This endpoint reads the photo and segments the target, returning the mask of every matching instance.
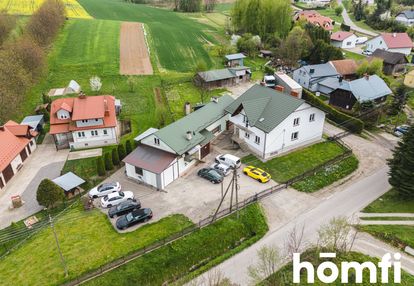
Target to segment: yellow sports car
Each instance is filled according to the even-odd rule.
[[[248,176],[262,183],[266,183],[267,182],[271,179],[271,175],[259,168],[257,168],[253,166],[248,166],[243,169],[243,173]]]

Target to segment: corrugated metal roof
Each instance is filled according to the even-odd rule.
[[[69,172],[59,177],[52,180],[52,181],[66,191],[69,191],[85,183],[85,180],[84,180],[78,176],[71,172]]]
[[[351,90],[357,100],[361,102],[373,100],[382,97],[386,95],[392,94],[391,90],[384,81],[379,76],[375,75],[371,75],[371,76],[358,79],[350,82]]]
[[[250,125],[258,128],[268,133],[271,131],[290,115],[294,111],[305,102],[305,101],[269,88],[258,85],[254,85],[225,109],[232,115],[242,104]]]
[[[234,60],[246,58],[247,57],[243,54],[241,53],[238,53],[234,54],[230,54],[225,56],[226,59],[229,60]]]
[[[328,76],[338,75],[338,73],[334,67],[329,63],[323,63],[325,64],[309,65],[302,67],[306,72],[310,74],[311,78],[323,77]],[[311,73],[311,70],[313,70],[313,73]]]
[[[178,154],[181,155],[202,142],[206,138],[199,132],[201,131],[225,115],[225,108],[235,100],[228,95],[224,95],[218,98],[218,102],[211,102],[196,111],[193,112],[177,121],[176,121],[154,133],[158,138],[166,144]],[[187,139],[187,131],[193,132],[190,140]]]
[[[214,81],[227,79],[236,77],[236,75],[229,69],[220,69],[216,70],[212,70],[203,72],[199,72],[198,75],[206,82],[210,82]]]
[[[339,88],[350,91],[350,87],[349,82],[344,80],[341,82],[340,83],[338,78],[327,78],[320,82],[319,81],[319,85],[325,86],[334,90]]]
[[[160,174],[176,159],[176,155],[166,152],[162,150],[145,145],[139,145],[136,149],[123,159],[123,162],[149,171],[155,173]]]
[[[160,129],[155,128],[152,128],[152,127],[148,129],[134,138],[135,139],[133,140],[138,142],[147,137],[153,134],[159,130]]]
[[[43,119],[44,115],[33,115],[31,116],[26,116],[21,123],[22,124],[29,125],[32,129],[36,129],[36,128],[40,123]]]

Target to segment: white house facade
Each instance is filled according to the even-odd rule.
[[[335,78],[339,76],[339,74],[333,66],[329,62],[324,64],[303,66],[293,71],[293,79],[299,84],[303,87],[310,90],[314,92],[318,91],[319,87],[318,83],[322,81],[327,78]]]
[[[331,44],[336,47],[338,48],[347,49],[351,49],[356,47],[358,37],[354,34],[354,33],[342,31],[338,31],[340,32],[336,32],[331,35]]]
[[[371,39],[366,42],[366,50],[373,52],[378,49],[386,50],[386,51],[402,53],[406,55],[406,56],[410,55],[413,45],[413,43],[407,33],[383,33],[376,37]]]
[[[296,148],[311,144],[321,140],[322,136],[325,119],[325,113],[302,100],[262,86],[255,85],[237,99],[226,110],[231,114],[230,121],[234,126],[234,132],[233,139],[241,145],[245,144],[255,155],[265,160],[284,153]]]
[[[405,10],[407,11],[403,11],[396,15],[395,19],[396,21],[405,25],[410,26],[414,24],[414,10]]]

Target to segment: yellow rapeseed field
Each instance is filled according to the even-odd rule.
[[[44,0],[0,0],[0,11],[5,10],[8,14],[26,15],[30,15],[42,4]],[[62,0],[65,5],[67,14],[68,17],[77,18],[92,18],[76,0]]]

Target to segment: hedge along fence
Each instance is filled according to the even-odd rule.
[[[326,113],[328,118],[343,127],[354,133],[361,133],[364,128],[364,122],[359,119],[346,114],[334,108],[327,104],[317,97],[312,93],[307,90],[303,90],[303,97],[307,102],[316,107],[317,107]]]

